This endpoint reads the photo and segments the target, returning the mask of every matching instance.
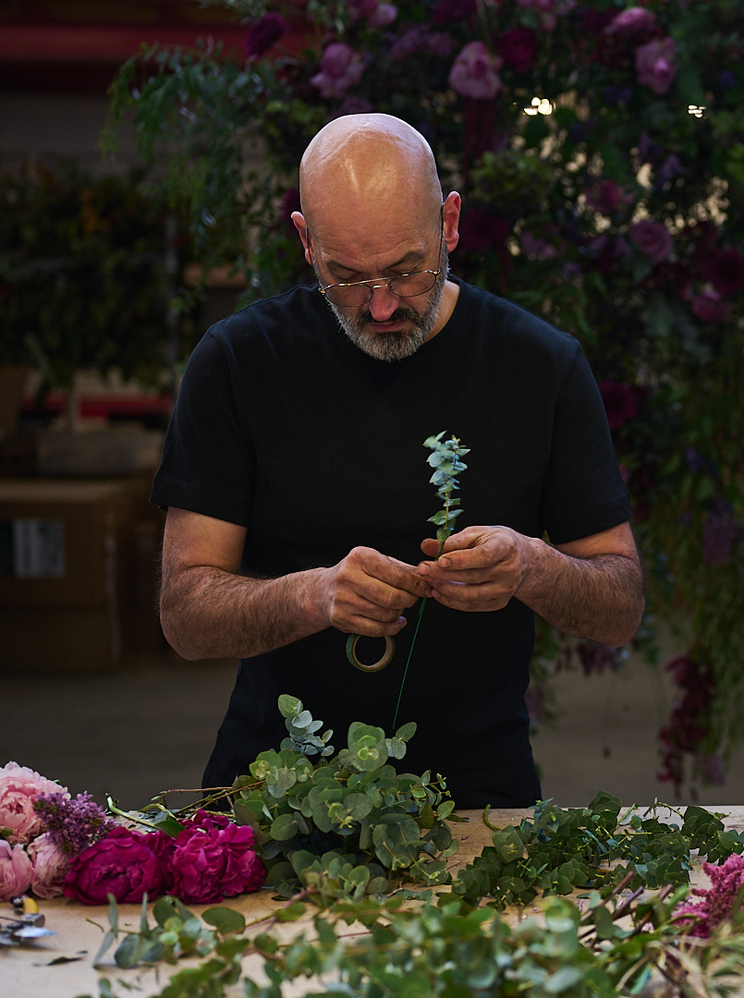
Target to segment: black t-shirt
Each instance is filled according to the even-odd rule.
[[[390,363],[369,358],[346,337],[316,289],[301,288],[251,306],[213,326],[198,345],[186,370],[151,499],[247,527],[243,572],[267,578],[337,562],[354,546],[366,545],[415,565],[421,558],[420,541],[436,531],[426,520],[442,505],[430,483],[424,439],[443,430],[472,449],[460,478],[462,511],[456,526],[501,524],[557,544],[579,539],[630,520],[629,496],[620,476],[600,395],[577,340],[508,301],[461,283],[457,305],[447,325],[411,357]],[[458,807],[529,806],[541,795],[528,739],[529,722],[524,702],[534,631],[532,612],[516,598],[500,611],[468,614],[427,601],[403,693],[397,724],[415,720],[419,726],[402,764],[407,771],[443,773]],[[277,747],[285,732],[276,704],[282,692],[301,698],[313,715],[335,730],[334,745],[342,747],[352,720],[380,725],[389,735],[419,606],[407,611],[408,625],[396,638],[396,656],[387,668],[371,675],[352,668],[345,655],[346,634],[330,628],[283,648],[241,662],[233,695],[205,776],[205,786],[229,785],[264,748]],[[359,657],[372,662],[383,645],[370,641]]]

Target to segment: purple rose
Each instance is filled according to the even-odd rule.
[[[0,829],[8,829],[10,833],[5,836],[11,844],[28,842],[42,830],[42,818],[34,809],[34,802],[42,794],[62,793],[69,798],[68,790],[42,776],[38,773],[11,760],[6,766],[0,769]]]
[[[629,237],[650,260],[654,264],[658,264],[667,258],[673,246],[673,237],[662,223],[650,220],[643,220],[631,226],[629,230]]]
[[[604,30],[608,34],[640,43],[652,37],[656,29],[656,21],[654,13],[642,7],[632,7],[619,12],[607,26]]]
[[[433,23],[439,25],[465,19],[477,13],[477,0],[442,0],[434,10],[432,17]]]
[[[86,904],[94,905],[107,903],[107,894],[112,893],[117,901],[127,903],[140,902],[146,892],[151,899],[157,896],[162,892],[163,870],[161,861],[154,849],[154,837],[163,836],[162,832],[143,834],[118,825],[103,839],[88,847],[73,860],[63,886],[63,894]]]
[[[693,313],[704,322],[711,323],[717,323],[725,321],[728,317],[732,309],[732,303],[723,300],[716,290],[709,288],[692,299],[691,306]]]
[[[289,24],[281,14],[271,12],[265,15],[251,25],[244,40],[244,48],[249,59],[259,59],[282,37],[289,31]]]
[[[636,66],[638,82],[652,89],[657,95],[666,94],[671,86],[677,71],[673,61],[677,42],[673,38],[668,36],[659,40],[654,40],[640,46],[636,50]]]
[[[598,386],[605,408],[610,429],[614,431],[619,429],[631,418],[636,415],[638,408],[636,394],[632,386],[626,383],[621,383],[610,381],[601,381]]]
[[[208,903],[219,902],[225,897],[257,891],[262,887],[266,877],[266,868],[255,851],[253,830],[248,826],[239,826],[223,816],[208,815],[200,811],[190,826],[178,835],[170,856],[169,877],[173,892],[186,903]]]
[[[744,290],[744,255],[735,248],[730,248],[718,250],[714,252],[704,267],[704,275],[720,295],[735,294]],[[0,825],[3,818],[0,814]]]
[[[361,55],[342,42],[329,44],[322,55],[320,66],[320,72],[310,79],[310,83],[321,91],[323,97],[335,97],[342,98],[349,88],[358,84],[363,74],[365,66]]]
[[[12,845],[5,839],[0,839],[0,900],[5,901],[24,893],[30,886],[33,874],[33,867],[30,859],[21,844]]]
[[[512,28],[506,31],[499,37],[498,42],[499,53],[503,60],[505,66],[513,69],[517,72],[523,73],[528,71],[535,57],[537,50],[537,37],[531,29],[522,26]]]
[[[595,182],[585,193],[587,202],[602,214],[610,214],[617,209],[625,208],[634,201],[633,195],[628,193],[626,189],[613,180],[606,179]]]
[[[448,77],[449,85],[462,96],[474,99],[491,99],[499,93],[502,87],[502,83],[497,71],[502,63],[501,57],[491,55],[482,41],[467,43],[456,58]]]

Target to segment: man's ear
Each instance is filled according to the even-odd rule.
[[[291,219],[300,237],[304,250],[305,260],[312,266],[313,264],[313,258],[309,240],[309,233],[306,222],[302,213],[298,211],[294,211],[291,215]]]
[[[445,241],[448,252],[453,252],[459,241],[459,233],[458,229],[461,206],[461,197],[457,191],[452,191],[445,200],[443,207],[443,229]]]

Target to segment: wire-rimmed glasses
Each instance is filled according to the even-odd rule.
[[[374,289],[385,288],[400,298],[413,298],[424,294],[431,290],[441,272],[441,257],[443,222],[443,217],[441,230],[437,270],[425,270],[415,271],[390,278],[379,278],[362,281],[329,285],[324,287],[319,285],[318,290],[328,301],[337,306],[350,308],[363,306],[372,300]]]

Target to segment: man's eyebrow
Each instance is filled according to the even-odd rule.
[[[389,266],[386,270],[391,270],[415,261],[423,259],[426,254],[416,250],[411,250]],[[330,269],[338,270],[345,270],[354,273],[359,273],[356,269],[341,262],[331,259],[324,264]]]

